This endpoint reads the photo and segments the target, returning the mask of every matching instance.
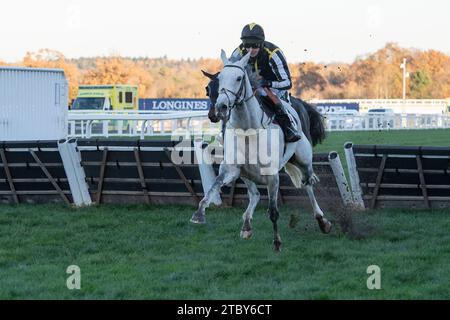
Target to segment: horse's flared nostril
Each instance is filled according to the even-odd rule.
[[[227,108],[227,106],[223,103],[219,103],[215,105],[215,108],[217,112],[225,112]]]

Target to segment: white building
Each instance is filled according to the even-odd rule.
[[[48,140],[57,140],[67,137],[68,85],[63,70],[55,69],[43,69],[16,67],[0,67],[0,141]]]

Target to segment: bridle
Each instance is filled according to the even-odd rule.
[[[228,110],[226,118],[224,122],[228,122],[229,119],[231,115],[231,112],[236,106],[241,105],[246,102],[250,100],[254,95],[253,92],[250,97],[246,98],[245,97],[247,93],[245,84],[246,82],[246,73],[245,71],[242,67],[235,65],[228,64],[230,65],[225,65],[224,68],[236,68],[242,71],[244,73],[243,74],[240,86],[237,92],[236,93],[226,88],[222,88],[219,92],[219,94],[222,93],[226,95],[228,102]],[[235,99],[233,104],[231,106],[231,102],[230,98],[229,93],[233,95]]]
[[[219,94],[222,93],[226,95],[228,102],[227,114],[222,124],[222,130],[223,132],[231,116],[232,110],[237,106],[247,102],[252,98],[255,97],[255,92],[252,91],[252,95],[245,99],[247,93],[245,83],[246,78],[246,74],[245,69],[239,66],[230,64],[223,67],[226,68],[236,68],[241,70],[243,74],[240,87],[236,93],[226,88],[222,88],[219,92]],[[268,122],[264,125],[263,121],[265,113],[263,111],[261,114],[261,125],[263,128],[267,128],[273,120],[271,117],[268,117]],[[232,94],[235,98],[234,104],[231,105],[230,95],[229,97],[228,93]]]

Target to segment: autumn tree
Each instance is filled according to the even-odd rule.
[[[418,53],[418,57],[415,62],[415,68],[419,70],[426,71],[431,83],[428,89],[428,96],[433,98],[437,98],[450,97],[450,56],[435,50],[429,50],[427,51]]]
[[[410,76],[410,83],[411,97],[414,98],[418,99],[422,98],[430,98],[430,90],[429,90],[431,82],[431,79],[427,71],[423,70],[419,70],[415,72],[413,72]]]
[[[116,57],[102,58],[96,59],[95,68],[88,69],[82,76],[82,83],[87,85],[116,84],[123,84],[138,85],[138,89],[141,96],[147,92],[153,86],[153,78],[143,67],[141,63],[136,63],[128,59],[115,56]]]
[[[304,98],[310,98],[311,95],[315,94],[319,94],[324,90],[327,85],[327,81],[323,74],[321,66],[311,62],[301,63],[303,64],[298,65],[298,74],[295,80],[295,84],[292,90],[293,95],[301,96]]]
[[[340,99],[357,98],[361,99],[398,98],[402,97],[402,72],[400,68],[403,58],[407,58],[407,68],[410,75],[407,87],[407,97],[416,98],[450,98],[450,55],[434,50],[425,51],[401,48],[396,43],[387,43],[384,47],[372,53],[357,57],[353,63],[337,63],[327,64],[310,62],[294,63],[289,64],[292,81],[291,94],[306,99]],[[175,60],[166,57],[154,58],[137,57],[132,59],[118,56],[73,59],[68,60],[58,51],[43,49],[36,52],[29,52],[17,65],[48,68],[63,68],[70,85],[70,98],[75,98],[79,84],[133,84],[139,86],[139,96],[143,98],[205,98],[205,87],[209,80],[202,75],[201,69],[214,74],[222,69],[222,62],[218,59],[197,59]]]
[[[73,63],[66,61],[66,60],[63,54],[55,50],[46,49],[42,49],[35,52],[27,52],[25,56],[19,65],[27,67],[44,68],[52,68],[63,69],[67,80],[69,84],[69,100],[74,99],[76,96],[78,91],[79,73],[77,66]]]

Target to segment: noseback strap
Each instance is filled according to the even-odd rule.
[[[242,72],[246,72],[245,71],[242,67],[235,65],[229,64],[231,65],[225,65],[224,68],[230,67],[231,68],[237,68],[241,70]]]

